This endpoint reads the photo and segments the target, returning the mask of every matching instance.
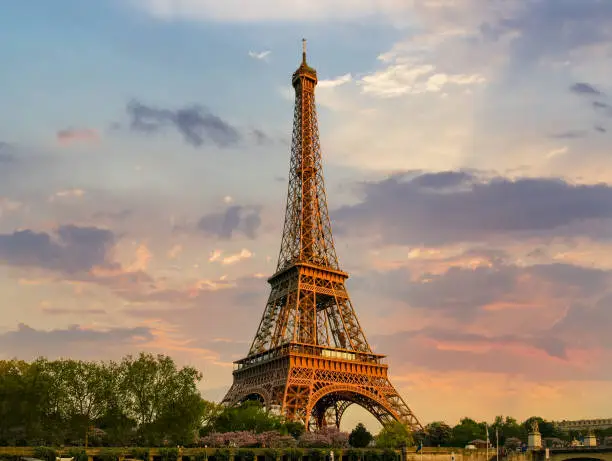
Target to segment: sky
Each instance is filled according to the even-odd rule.
[[[205,399],[220,400],[231,383],[232,361],[246,355],[270,292],[266,279],[276,268],[287,189],[293,102],[290,77],[301,61],[301,37],[308,38],[308,61],[318,72],[317,101],[329,207],[340,266],[352,276],[346,283],[366,336],[376,352],[387,354],[391,380],[422,423],[441,420],[454,424],[463,416],[492,420],[498,414],[524,419],[535,414],[552,420],[612,417],[612,142],[612,1],[596,0],[260,0],[256,2],[200,0],[20,0],[0,14],[0,207],[0,358],[70,357],[106,361],[142,351],[172,355],[178,363],[196,366],[205,375],[200,386]],[[352,409],[343,426],[374,419]]]

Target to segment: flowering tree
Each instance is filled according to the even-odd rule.
[[[316,432],[305,432],[300,438],[298,444],[302,447],[312,448],[335,447],[339,448],[348,447],[349,434],[341,431],[334,427],[326,427]]]
[[[291,435],[282,435],[277,431],[268,431],[258,434],[251,431],[234,431],[221,433],[215,432],[201,438],[198,443],[202,446],[217,447],[235,447],[239,448],[256,447],[278,448],[291,447],[296,446],[296,441]]]

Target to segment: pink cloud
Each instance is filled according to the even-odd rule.
[[[70,128],[68,129],[61,130],[56,133],[56,138],[58,143],[62,145],[68,145],[77,142],[97,142],[100,137],[98,131],[94,129],[84,128]]]

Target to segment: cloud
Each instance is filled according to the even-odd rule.
[[[80,227],[73,225],[59,226],[54,234],[49,234],[45,232],[36,232],[28,229],[16,231],[10,234],[0,234],[0,263],[17,266],[36,267],[69,273],[86,272],[97,266],[110,267],[114,266],[109,259],[109,252],[115,244],[115,236],[110,230],[93,227]]]
[[[122,347],[125,354],[125,347],[130,345],[134,349],[145,344],[153,338],[151,330],[145,327],[130,327],[102,329],[88,329],[76,324],[64,329],[38,330],[20,322],[17,329],[0,334],[0,349],[5,357],[16,357],[28,359],[33,359],[42,355],[48,358],[70,355],[89,358],[94,357],[100,357],[100,353],[107,354],[109,349]]]
[[[260,52],[249,51],[248,54],[251,58],[253,58],[257,60],[266,60],[266,58],[270,55],[271,51],[267,50],[266,51]]]
[[[132,130],[147,133],[154,133],[159,132],[169,126],[176,128],[182,135],[185,141],[194,147],[198,147],[210,141],[219,147],[228,147],[236,144],[240,141],[242,136],[236,128],[227,122],[200,106],[192,106],[176,110],[160,109],[145,105],[137,101],[131,101],[126,108],[130,119],[130,126]]]
[[[94,213],[92,217],[95,219],[99,219],[113,221],[120,221],[118,222],[124,221],[133,215],[135,211],[128,209],[124,209],[119,211],[110,211],[106,212],[102,211]]]
[[[560,156],[565,154],[569,151],[569,147],[565,146],[557,148],[551,150],[546,154],[546,158],[549,159]]]
[[[571,184],[561,179],[547,178],[525,178],[511,179],[502,177],[482,178],[473,173],[454,174],[450,171],[423,175],[406,173],[394,175],[380,181],[367,183],[362,186],[364,196],[361,202],[339,208],[333,214],[339,229],[350,229],[351,235],[377,235],[380,243],[436,246],[455,242],[478,241],[494,236],[518,237],[546,232],[546,236],[559,235],[590,235],[586,221],[612,218],[612,188],[605,184]]]
[[[69,316],[76,315],[105,315],[106,313],[105,309],[95,308],[63,308],[47,307],[43,307],[42,310],[45,314],[54,315],[65,315]]]
[[[466,86],[486,83],[486,78],[478,74],[460,74],[450,75],[446,73],[436,71],[436,67],[432,64],[402,63],[392,65],[384,69],[365,76],[358,83],[362,89],[362,93],[385,98],[402,96],[408,94],[417,94],[431,92],[438,93],[447,85]]]
[[[0,197],[0,217],[7,213],[14,212],[22,208],[23,204],[21,202],[15,201],[5,197]]]
[[[577,94],[592,95],[597,96],[603,94],[593,86],[590,83],[579,82],[574,84],[570,87],[570,91],[571,91]]]
[[[561,132],[553,134],[549,137],[556,139],[572,139],[585,138],[588,134],[586,130],[569,130],[567,131]]]
[[[16,161],[16,157],[10,152],[10,147],[11,147],[8,143],[0,142],[0,164],[7,164],[12,163]]]
[[[256,207],[249,207],[238,205],[228,206],[224,212],[209,213],[201,218],[197,225],[198,229],[208,234],[225,239],[229,239],[238,234],[242,234],[250,239],[254,239],[261,224],[260,210]]]
[[[248,259],[252,258],[253,254],[250,250],[246,249],[242,249],[241,251],[236,253],[227,255],[228,256],[223,257],[223,252],[220,250],[215,250],[209,258],[209,262],[214,262],[218,261],[224,265],[228,265],[232,264]]]
[[[263,145],[272,143],[273,141],[266,133],[259,129],[255,129],[251,130],[250,135],[253,139],[257,145]]]
[[[537,308],[538,303],[558,302],[564,298],[568,301],[585,299],[594,294],[602,295],[610,286],[612,279],[608,271],[577,266],[563,263],[537,264],[525,267],[493,260],[489,262],[485,261],[475,267],[450,266],[442,273],[412,274],[409,269],[403,268],[372,275],[372,281],[360,280],[372,290],[374,285],[380,285],[382,291],[414,308],[423,309],[429,311],[438,310],[469,323],[473,318],[487,310],[493,311],[500,306],[510,309],[523,307],[529,309]]]
[[[81,141],[86,142],[99,141],[99,134],[97,130],[86,128],[69,128],[67,129],[61,130],[56,133],[56,137],[57,141],[61,144],[66,145]]]
[[[78,188],[69,189],[61,190],[49,197],[49,201],[53,202],[58,199],[75,198],[82,198],[85,194],[85,190]]]
[[[352,77],[350,73],[348,73],[341,76],[337,77],[333,79],[325,80],[319,80],[316,87],[323,88],[332,88],[346,84],[352,81]]]
[[[152,16],[162,19],[174,19],[212,21],[246,22],[259,21],[328,21],[333,19],[350,20],[368,17],[384,16],[389,17],[395,14],[409,11],[409,7],[402,2],[398,2],[394,0],[329,0],[325,2],[308,3],[291,3],[281,0],[262,0],[257,3],[245,3],[240,0],[227,0],[220,2],[213,0],[189,0],[178,2],[171,0],[133,0],[134,4]]]

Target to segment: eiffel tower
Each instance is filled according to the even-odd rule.
[[[280,254],[275,274],[269,280],[271,292],[256,334],[246,358],[234,362],[233,383],[223,401],[227,406],[253,399],[261,401],[265,407],[293,421],[302,422],[310,431],[329,425],[340,426],[340,420],[349,405],[356,404],[365,408],[383,424],[396,420],[414,431],[423,428],[389,380],[383,355],[373,353],[360,325],[345,286],[348,274],[340,269],[333,241],[324,185],[321,153],[315,102],[316,70],[308,65],[306,59],[306,43],[303,39],[302,63],[292,76],[295,98],[288,194]]]

